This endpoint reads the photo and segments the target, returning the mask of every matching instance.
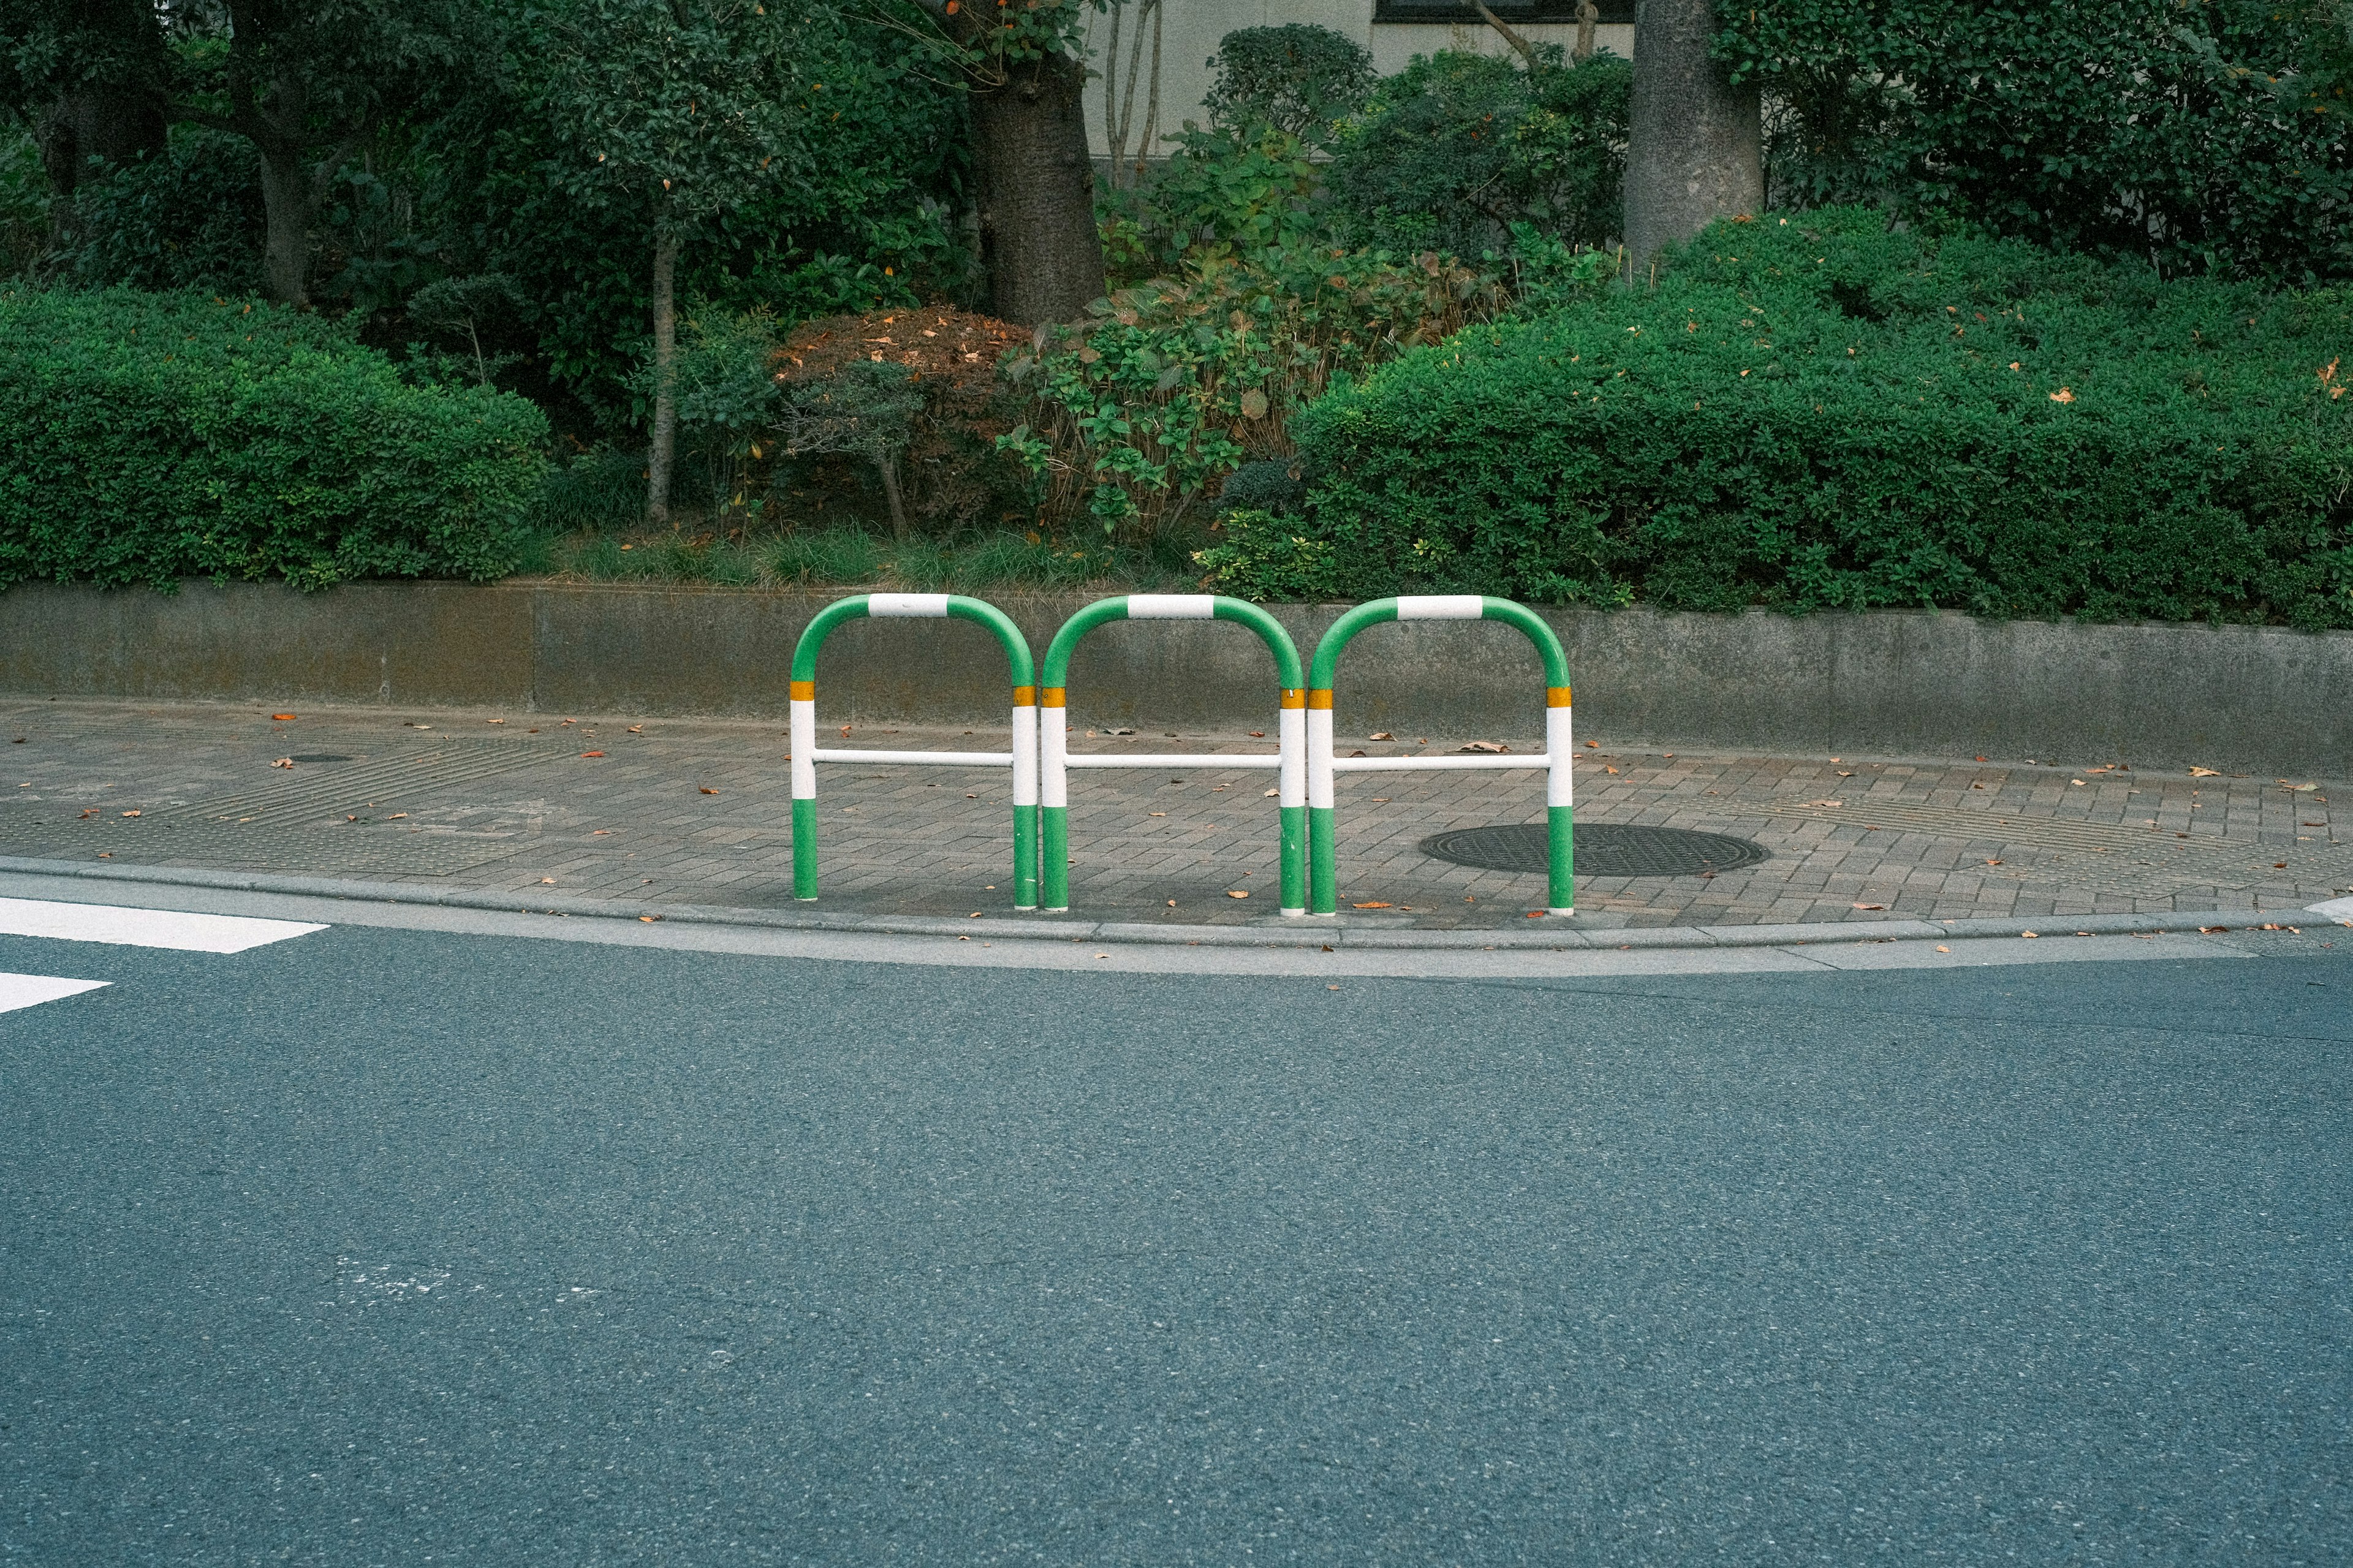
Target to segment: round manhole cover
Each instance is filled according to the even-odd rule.
[[[1668,877],[1726,871],[1766,861],[1769,852],[1751,840],[1704,831],[1630,825],[1578,823],[1574,831],[1575,870],[1581,877]],[[1511,872],[1544,874],[1548,867],[1547,830],[1543,824],[1490,826],[1440,833],[1419,843],[1423,854],[1460,865]]]
[[[293,754],[289,760],[298,763],[340,763],[353,760],[350,756],[331,753]]]

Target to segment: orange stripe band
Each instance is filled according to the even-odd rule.
[[[789,696],[792,700],[814,700],[815,684],[813,680],[792,680],[789,684]]]
[[[1313,689],[1306,693],[1306,706],[1310,709],[1330,710],[1333,706],[1333,692],[1328,689]]]
[[[1037,700],[1037,689],[1033,686],[1018,686],[1013,689],[1013,706],[1034,706]]]
[[[1058,709],[1066,707],[1066,689],[1062,688],[1050,687],[1043,689],[1042,707]]]
[[[1547,687],[1546,691],[1546,704],[1548,708],[1567,708],[1571,706],[1571,689],[1566,685],[1561,687]]]
[[[1304,707],[1305,693],[1304,689],[1282,689],[1280,696],[1280,708],[1283,710],[1295,710]]]

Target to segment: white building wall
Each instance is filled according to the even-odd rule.
[[[1316,24],[1345,35],[1370,49],[1376,69],[1385,76],[1401,70],[1412,56],[1452,48],[1506,55],[1510,48],[1492,27],[1372,23],[1372,0],[1164,0],[1158,132],[1162,138],[1180,128],[1187,120],[1206,123],[1202,102],[1214,75],[1207,64],[1224,35],[1238,28],[1300,23]],[[1088,109],[1091,144],[1097,157],[1109,156],[1110,136],[1105,119],[1105,87],[1114,64],[1104,57],[1112,23],[1108,14],[1090,16]],[[1149,96],[1150,41],[1147,25],[1127,154],[1134,157]],[[1629,25],[1604,25],[1596,28],[1597,47],[1631,58],[1634,29]],[[1514,28],[1533,41],[1574,46],[1575,25],[1518,24]],[[1124,20],[1117,72],[1124,90],[1136,25],[1132,3]],[[1156,140],[1148,152],[1156,158],[1173,150],[1169,143]]]

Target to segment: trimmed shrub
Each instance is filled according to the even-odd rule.
[[[1414,588],[1698,609],[1948,607],[1992,616],[2201,619],[2353,627],[2353,418],[2338,359],[2353,342],[2353,298],[2337,290],[2285,295],[2058,257],[2014,241],[1889,232],[1879,213],[1828,208],[1781,222],[1716,225],[1680,255],[1656,291],[1616,289],[1531,321],[1477,325],[1333,392],[1295,416],[1291,429],[1315,479],[1300,517],[1236,511],[1203,562],[1223,584],[1253,596],[1371,596]]]
[[[306,590],[369,575],[494,578],[512,569],[523,512],[544,468],[545,417],[522,399],[487,389],[411,385],[383,355],[348,342],[332,324],[255,302],[184,294],[0,292],[0,585],[33,578],[168,587],[182,577],[283,578]]]

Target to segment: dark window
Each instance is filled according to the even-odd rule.
[[[1483,20],[1469,0],[1376,0],[1373,22],[1484,26]],[[1490,8],[1505,22],[1575,24],[1580,0],[1489,0]],[[1634,22],[1635,0],[1596,0],[1601,24],[1630,25]]]

